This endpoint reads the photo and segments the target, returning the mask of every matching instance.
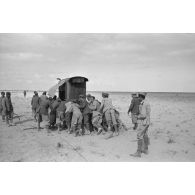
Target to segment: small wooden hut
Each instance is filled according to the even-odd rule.
[[[78,98],[80,94],[86,95],[86,83],[88,80],[87,78],[79,76],[75,76],[75,77],[68,78],[60,80],[58,84],[49,89],[48,94],[50,96],[54,96],[57,90],[58,90],[59,96],[61,100],[65,100],[76,99]]]

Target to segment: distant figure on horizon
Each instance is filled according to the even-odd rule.
[[[26,98],[26,95],[27,93],[25,89],[23,93],[25,98]]]
[[[49,125],[49,109],[51,106],[49,99],[46,95],[46,93],[45,91],[41,97],[40,95],[39,102],[39,107],[36,112],[38,117],[38,131],[42,130],[41,129],[40,124],[42,121],[44,128],[48,129]]]

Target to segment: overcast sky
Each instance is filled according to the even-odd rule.
[[[30,89],[35,90],[42,89],[46,90],[57,82],[56,77],[65,78],[80,75],[89,78],[87,85],[87,90],[110,91],[170,91],[195,92],[195,34],[0,34],[0,89]]]

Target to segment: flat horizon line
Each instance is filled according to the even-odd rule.
[[[92,90],[89,90],[85,92],[96,92],[100,93],[102,92],[117,93],[137,93],[141,92],[154,93],[195,93],[195,92],[190,92],[174,91],[136,91],[138,92],[132,91],[115,91],[101,90],[103,91],[98,90],[96,91]],[[33,92],[35,91],[40,92],[49,91],[47,90],[28,90],[16,89],[10,90],[12,89],[6,90],[4,90],[0,89],[0,91],[2,91],[9,92],[7,91],[14,92],[24,92],[24,91],[29,92]]]

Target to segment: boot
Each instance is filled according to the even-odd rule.
[[[133,128],[133,130],[136,130],[138,125],[136,122]]]
[[[9,126],[14,126],[13,121],[14,120],[10,119]]]
[[[37,127],[38,131],[40,131],[41,130],[39,121]]]
[[[60,133],[61,129],[61,124],[59,124],[57,125],[58,129],[58,133]]]
[[[149,140],[148,136],[144,136],[144,138],[142,142],[143,142],[142,151],[142,153],[147,154],[148,154],[148,150]]]
[[[119,135],[119,131],[117,125],[114,125],[114,127],[115,135],[118,136]]]
[[[122,126],[125,131],[128,131],[128,129],[124,123],[123,122]]]
[[[80,130],[79,128],[79,135],[81,136],[85,135],[84,134],[82,127]]]
[[[137,141],[138,145],[136,153],[132,154],[130,154],[131,156],[136,157],[141,157],[142,144],[142,140],[139,140]]]
[[[76,131],[74,136],[77,137],[79,135],[79,131],[78,130]]]
[[[71,127],[70,134],[73,133],[76,135],[76,126],[74,125]]]
[[[109,125],[108,129],[108,133],[106,137],[105,138],[105,139],[109,139],[113,137],[113,131],[111,131],[111,127]]]
[[[101,134],[101,133],[103,129],[102,128],[98,128],[98,130],[97,135]]]

